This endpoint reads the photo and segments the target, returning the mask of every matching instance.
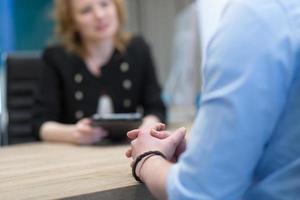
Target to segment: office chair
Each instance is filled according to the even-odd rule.
[[[4,134],[5,130],[4,129],[5,125],[4,118],[4,93],[5,89],[4,84],[5,86],[4,79],[4,72],[3,68],[4,65],[2,61],[4,60],[2,59],[0,59],[0,146],[3,146],[4,140]]]
[[[40,57],[39,53],[10,53],[5,56],[4,61],[5,66],[6,90],[6,96],[5,100],[7,117],[7,121],[5,134],[4,141],[7,144],[15,144],[27,142],[31,142],[37,140],[33,132],[33,121],[35,96],[38,88],[38,79],[40,78],[44,64]]]

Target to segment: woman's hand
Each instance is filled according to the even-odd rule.
[[[74,129],[72,133],[74,139],[74,143],[84,145],[93,144],[100,141],[108,135],[107,131],[103,129],[100,127],[95,128],[91,126],[92,121],[90,119],[86,118],[85,118],[83,119],[82,119],[75,124]]]
[[[159,118],[153,115],[148,115],[144,117],[142,123],[138,129],[143,130],[145,132],[149,132],[154,127],[158,124],[162,124],[158,122],[160,121]]]

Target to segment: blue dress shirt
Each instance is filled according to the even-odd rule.
[[[207,57],[203,69],[203,84],[201,106],[193,127],[186,152],[181,157],[178,163],[173,166],[168,176],[167,190],[169,199],[200,199],[209,200],[213,199],[232,200],[242,199],[263,200],[273,199],[271,200],[300,199],[300,0],[231,0],[225,10],[218,29],[207,48]]]

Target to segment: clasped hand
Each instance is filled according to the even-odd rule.
[[[165,124],[158,123],[153,126],[153,129],[136,129],[128,132],[127,135],[131,142],[131,146],[125,153],[128,158],[132,157],[133,161],[140,155],[148,151],[159,151],[163,153],[170,162],[176,162],[178,158],[185,149],[186,147],[186,141],[185,137],[186,133],[186,129],[183,127],[178,129],[173,132],[166,131],[165,128],[166,128]],[[132,161],[131,165],[134,163]]]

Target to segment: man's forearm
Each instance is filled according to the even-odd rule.
[[[140,177],[145,184],[146,184],[150,191],[156,198],[161,199],[167,199],[167,191],[166,193],[167,185],[167,179],[168,173],[172,164],[160,156],[151,156],[150,158],[146,159],[139,170],[140,176]]]

